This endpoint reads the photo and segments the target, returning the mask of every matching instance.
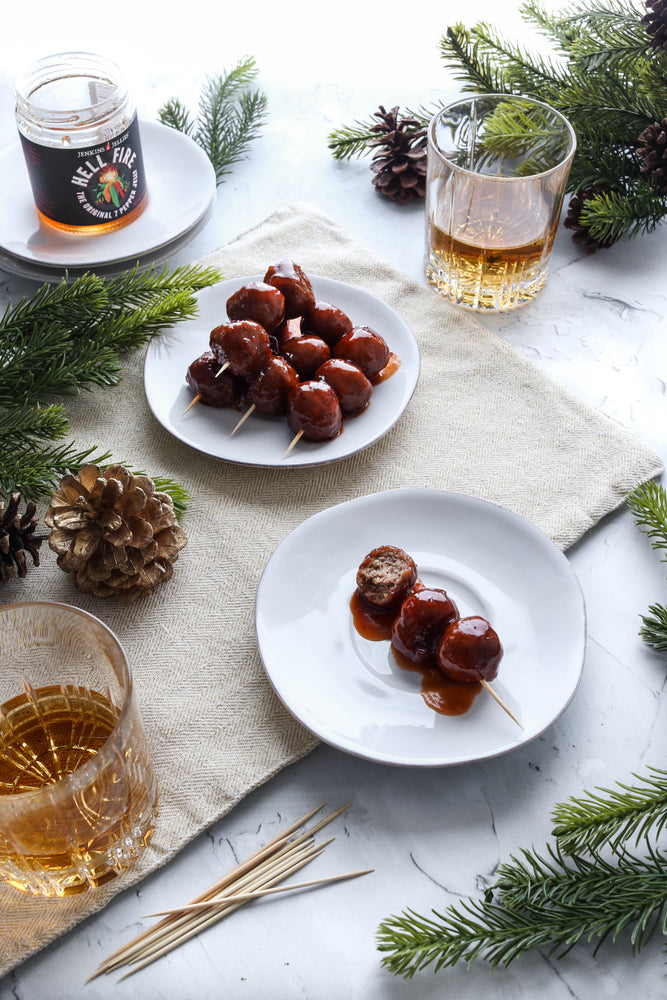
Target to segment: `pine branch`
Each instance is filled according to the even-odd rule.
[[[378,134],[372,130],[376,123],[373,118],[366,122],[355,121],[353,125],[339,129],[332,130],[328,138],[328,147],[332,152],[335,159],[341,161],[350,160],[370,152],[369,144]]]
[[[553,833],[558,839],[561,850],[568,855],[583,850],[598,850],[608,843],[613,851],[632,841],[637,846],[642,838],[658,837],[667,823],[667,771],[656,768],[650,768],[645,776],[634,774],[637,784],[632,786],[618,782],[615,788],[599,788],[583,797],[572,797],[567,802],[558,804],[553,812],[554,826]]]
[[[557,848],[549,847],[547,859],[532,851],[523,850],[521,858],[501,867],[496,885],[484,901],[469,899],[425,919],[409,909],[380,923],[378,930],[378,949],[385,953],[381,963],[392,972],[409,978],[431,964],[435,972],[463,961],[468,965],[481,958],[492,967],[508,964],[532,949],[540,948],[561,958],[579,941],[597,941],[597,949],[608,936],[615,941],[622,932],[629,932],[632,950],[637,953],[655,931],[667,934],[667,856],[652,848],[645,859],[624,853],[612,863],[593,852],[590,858],[566,858]]]
[[[8,306],[0,319],[0,495],[17,490],[29,501],[46,496],[66,473],[75,472],[98,449],[78,450],[74,444],[57,447],[52,443],[66,435],[69,426],[61,404],[43,405],[49,398],[99,385],[117,384],[121,375],[121,355],[178,322],[196,315],[197,305],[195,291],[221,279],[219,271],[192,265],[169,272],[167,268],[139,274],[136,268],[109,280],[86,274],[69,285],[66,280],[40,288],[33,297]],[[100,465],[110,456],[107,452],[91,460]]]
[[[464,91],[498,93],[511,93],[511,88],[507,85],[503,71],[498,69],[492,59],[480,52],[480,44],[475,35],[460,23],[448,28],[440,43],[441,56],[445,64],[451,71],[455,79],[462,83]]]
[[[187,108],[177,99],[170,99],[158,110],[158,119],[163,124],[187,135],[192,136],[195,126],[195,122]]]
[[[649,606],[649,614],[641,616],[642,625],[639,631],[639,635],[645,643],[658,652],[667,652],[667,606],[656,604]]]
[[[229,71],[213,77],[207,77],[201,92],[197,116],[192,116],[179,100],[171,99],[157,112],[161,121],[191,136],[206,152],[213,166],[218,185],[229,172],[233,164],[243,158],[252,142],[259,134],[266,118],[267,98],[261,91],[248,89],[258,74],[256,65],[252,57],[244,57]]]
[[[650,540],[653,547],[667,552],[667,490],[655,480],[651,480],[636,488],[628,497],[627,502],[629,508],[634,515],[637,526],[645,533]],[[667,557],[662,561],[667,561]]]
[[[109,464],[111,453],[107,451],[99,453],[95,447],[79,451],[74,443],[57,447],[47,446],[39,447],[6,448],[4,441],[0,440],[0,493],[6,497],[13,492],[20,492],[25,500],[36,500],[47,496],[56,488],[62,477],[70,473],[77,473],[80,467],[88,462],[99,465]]]

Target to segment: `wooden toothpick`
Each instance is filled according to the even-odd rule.
[[[303,430],[299,430],[295,435],[282,457],[284,460],[287,456],[295,446],[298,442],[303,434]]]
[[[521,722],[515,716],[510,709],[497,693],[486,680],[482,679],[480,682],[483,687],[494,699],[515,723],[523,730],[524,728]]]
[[[234,434],[243,424],[250,416],[254,412],[255,408],[255,404],[251,404],[232,430],[230,436]]]

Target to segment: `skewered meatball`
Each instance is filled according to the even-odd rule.
[[[338,397],[343,415],[350,416],[360,413],[366,408],[372,395],[373,387],[371,383],[357,366],[344,359],[330,358],[315,371],[315,378],[324,380],[333,388]]]
[[[251,320],[260,324],[268,333],[272,333],[285,319],[285,304],[283,295],[275,286],[262,282],[253,282],[243,286],[228,299],[226,305],[227,314],[230,321],[241,320]]]
[[[359,566],[356,578],[356,584],[361,595],[367,602],[375,607],[388,610],[399,607],[407,597],[417,580],[417,567],[412,558],[403,550],[395,546],[383,545],[369,552]]]
[[[217,376],[221,364],[211,352],[206,352],[190,364],[186,374],[186,382],[202,404],[215,407],[226,407],[239,405],[242,397],[242,381],[228,370]]]
[[[366,326],[357,326],[338,340],[333,349],[333,356],[351,361],[359,367],[370,381],[374,381],[390,359],[391,353],[385,341],[377,332]]]
[[[412,593],[404,600],[392,629],[391,643],[397,650],[411,661],[418,664],[426,664],[432,661],[437,647],[445,630],[458,616],[458,609],[444,590],[436,588],[425,588]]]
[[[438,666],[448,677],[460,683],[475,683],[481,680],[490,681],[497,677],[499,663],[503,655],[503,649],[498,636],[487,620],[479,616],[470,616],[453,622],[448,626],[438,645],[436,656]]]
[[[250,320],[238,320],[215,328],[210,335],[210,349],[221,365],[228,362],[230,371],[236,375],[246,376],[258,373],[267,363],[271,355],[270,337],[262,325]]]
[[[305,438],[312,441],[332,439],[339,434],[342,426],[342,415],[338,399],[333,389],[326,382],[310,380],[302,383],[293,390],[288,398],[287,419],[288,428],[295,433],[302,431]]]
[[[279,289],[284,296],[285,304],[285,315],[286,319],[303,316],[315,303],[315,298],[310,280],[300,266],[290,259],[286,258],[275,265],[269,267],[264,277],[264,282],[272,285]]]
[[[330,349],[323,339],[313,336],[299,336],[289,340],[283,345],[282,354],[297,372],[301,380],[307,380],[312,378],[319,367],[331,357]]]
[[[246,403],[254,405],[257,410],[262,413],[275,416],[285,413],[287,409],[287,403],[290,392],[299,385],[299,378],[293,367],[283,357],[273,356],[256,378],[248,384],[246,392]]]
[[[340,309],[324,301],[317,301],[303,316],[301,320],[301,332],[305,335],[312,335],[321,337],[332,348],[338,340],[353,329],[353,324],[346,314]]]

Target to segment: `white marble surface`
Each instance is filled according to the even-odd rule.
[[[645,764],[664,765],[666,722],[663,695],[666,661],[643,645],[637,635],[640,612],[667,599],[665,569],[625,508],[608,517],[568,553],[586,596],[589,632],[586,665],[580,689],[568,711],[541,738],[508,756],[477,765],[416,772],[364,762],[323,746],[258,790],[163,869],[0,981],[0,1000],[70,1000],[74,997],[160,1000],[211,1000],[222,996],[252,1000],[470,997],[497,1000],[595,1000],[632,995],[650,1000],[665,996],[665,966],[658,939],[633,959],[627,940],[605,945],[596,956],[585,944],[560,961],[537,952],[491,974],[485,965],[418,974],[410,983],[384,972],[374,943],[378,921],[408,906],[423,914],[485,889],[497,865],[524,846],[544,846],[554,804],[587,788],[626,779]],[[0,146],[15,140],[11,90],[14,76],[32,59],[58,50],[80,48],[110,52],[128,71],[143,117],[151,118],[165,98],[177,95],[194,102],[203,76],[228,68],[244,53],[255,55],[271,112],[262,136],[220,189],[213,220],[174,264],[197,258],[296,198],[312,202],[416,279],[422,280],[422,207],[399,208],[378,199],[371,186],[367,159],[339,166],[330,156],[325,143],[331,127],[369,116],[382,103],[414,106],[458,93],[439,58],[438,40],[447,25],[465,17],[502,23],[509,37],[524,32],[514,0],[478,0],[463,10],[451,0],[428,0],[417,7],[343,2],[315,16],[313,4],[278,5],[261,0],[233,15],[195,0],[178,8],[150,3],[121,8],[76,8],[36,1],[3,9],[3,56],[0,74]],[[656,233],[588,257],[560,229],[547,288],[538,301],[516,314],[480,320],[560,382],[642,436],[667,460],[665,417],[667,374],[665,269],[667,226]],[[142,915],[192,895],[322,799],[351,807],[334,829],[337,838],[310,874],[374,867],[373,876],[294,897],[252,904],[135,977],[117,985],[114,977],[82,985],[100,960],[139,931]],[[32,289],[31,283],[0,272],[0,305]]]

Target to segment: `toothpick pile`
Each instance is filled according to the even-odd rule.
[[[164,916],[160,921],[107,958],[89,979],[130,966],[129,970],[119,979],[124,979],[147,966],[235,910],[246,902],[263,896],[342,880],[370,873],[372,869],[352,872],[280,886],[278,884],[320,855],[333,838],[316,845],[314,835],[344,811],[347,805],[321,820],[309,830],[296,837],[292,835],[307,823],[325,804],[321,804],[294,823],[268,844],[236,867],[195,899],[172,910],[162,911],[149,916]]]

